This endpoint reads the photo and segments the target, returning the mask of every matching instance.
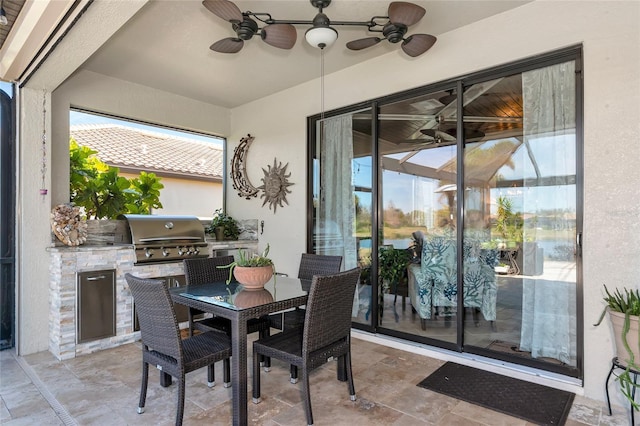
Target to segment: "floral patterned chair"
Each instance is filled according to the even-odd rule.
[[[455,232],[446,232],[442,234],[430,234],[425,236],[422,248],[422,255],[420,263],[409,265],[409,296],[413,308],[420,316],[422,329],[426,329],[426,320],[431,319],[435,308],[435,315],[439,314],[438,308],[443,307],[446,315],[457,307],[456,243]],[[496,318],[496,304],[497,292],[495,272],[494,268],[498,263],[498,250],[482,248],[481,239],[474,236],[466,236],[463,246],[464,307],[473,308],[474,320],[477,326],[480,322],[477,316],[478,310],[483,314],[485,320],[493,322]]]

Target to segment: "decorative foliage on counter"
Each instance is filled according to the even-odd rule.
[[[263,191],[261,197],[265,199],[262,205],[263,206],[269,202],[269,209],[273,208],[275,214],[278,205],[283,207],[283,202],[288,205],[288,201],[286,199],[286,194],[292,192],[287,188],[292,185],[288,180],[292,173],[286,173],[288,163],[283,167],[281,161],[279,164],[276,158],[274,158],[273,167],[268,166],[268,170],[262,169],[264,173],[264,178],[261,179],[263,185],[257,188]]]
[[[233,188],[237,190],[240,197],[244,197],[248,200],[252,197],[257,197],[258,189],[253,186],[247,177],[246,168],[246,156],[247,158],[249,148],[254,139],[249,133],[247,137],[243,137],[240,141],[239,145],[235,148],[231,166],[231,175],[233,182]]]
[[[78,246],[84,243],[87,238],[87,225],[86,220],[81,219],[79,207],[68,204],[60,204],[53,208],[50,216],[52,229],[57,238],[63,243],[69,246]]]

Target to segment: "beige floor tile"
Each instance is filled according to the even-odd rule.
[[[526,422],[418,387],[418,382],[442,365],[442,361],[353,338],[353,369],[357,399],[354,403],[349,398],[347,384],[336,379],[337,362],[331,361],[310,375],[312,406],[316,425],[347,426],[366,424],[403,426],[438,425],[499,425],[530,426]],[[58,361],[48,352],[31,355],[24,358],[46,388],[78,424],[174,425],[177,384],[163,389],[159,384],[159,372],[151,367],[144,415],[137,414],[141,374],[141,352],[139,342],[64,361]],[[58,425],[63,423],[12,356],[1,352],[0,419],[3,425]],[[304,424],[305,420],[300,383],[294,385],[289,382],[289,366],[273,359],[271,373],[261,372],[262,403],[258,404],[248,403],[249,424],[264,426],[283,426]],[[208,389],[205,369],[187,374],[184,425],[227,425],[231,423],[231,406],[232,390],[222,387],[222,362],[215,365],[217,386]],[[628,411],[617,406],[613,417],[605,416],[601,403],[577,396],[567,426],[583,426],[628,425]],[[252,376],[252,363],[249,359],[247,375]],[[248,398],[251,402],[251,380],[248,386]],[[250,336],[249,346],[256,337]]]
[[[482,425],[495,426],[523,426],[528,423],[524,420],[495,411],[486,409],[480,406],[461,401],[451,412],[460,418],[464,418]]]

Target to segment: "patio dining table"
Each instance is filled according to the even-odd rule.
[[[306,304],[311,281],[283,276],[274,277],[265,285],[264,290],[247,290],[237,283],[216,282],[207,284],[182,286],[171,288],[170,293],[174,302],[231,320],[231,335],[232,347],[231,370],[233,425],[246,425],[248,419],[247,404],[248,400],[247,393],[247,320],[257,318],[273,313],[301,306]]]

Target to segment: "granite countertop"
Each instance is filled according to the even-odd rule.
[[[46,251],[86,251],[109,250],[133,249],[133,245],[126,243],[103,243],[99,244],[85,244],[78,246],[68,246],[60,244],[53,244],[49,247],[47,247]]]
[[[67,246],[60,243],[54,243],[45,250],[54,252],[59,251],[85,251],[108,250],[112,250],[133,249],[135,245],[128,243],[106,243],[97,243],[85,244],[78,246]],[[207,238],[206,241],[212,249],[232,249],[249,247],[258,244],[258,240],[244,240],[222,241]]]

